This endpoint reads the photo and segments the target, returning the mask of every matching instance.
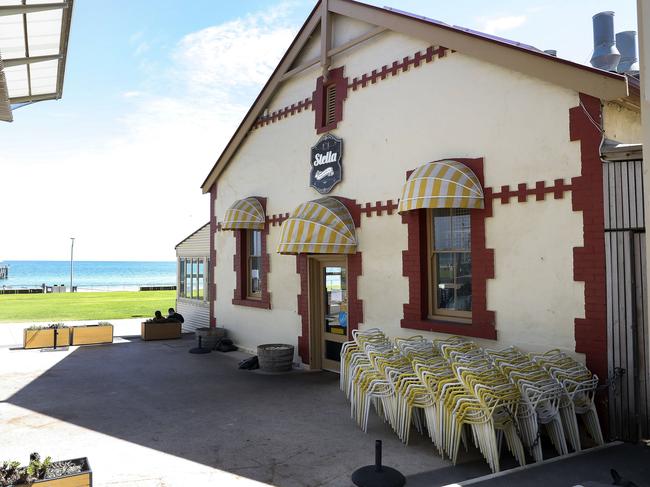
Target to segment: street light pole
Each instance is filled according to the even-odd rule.
[[[73,292],[73,256],[74,244],[75,238],[71,237],[71,247],[70,268],[70,292]]]

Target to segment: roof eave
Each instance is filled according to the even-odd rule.
[[[628,81],[625,76],[605,71],[520,47],[444,24],[435,24],[424,19],[351,0],[328,0],[328,9],[333,13],[362,20],[368,23],[429,42],[433,45],[440,45],[505,68],[521,72],[539,79],[605,100],[619,100],[629,97]],[[216,180],[249,132],[257,116],[263,109],[284,71],[289,68],[293,60],[320,18],[319,0],[280,62],[219,157],[202,185],[203,194],[209,192]]]
[[[303,45],[320,22],[320,0],[319,0],[314,7],[278,64],[269,79],[260,92],[213,167],[201,186],[203,194],[208,193],[222,170],[220,163],[225,159],[229,159],[237,149],[241,142],[253,125],[264,103],[266,103],[272,94],[273,89],[281,80],[282,75],[287,71],[297,56]]]

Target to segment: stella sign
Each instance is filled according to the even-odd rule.
[[[330,192],[336,184],[342,180],[342,153],[343,145],[342,140],[330,134],[326,134],[311,148],[310,175],[310,186],[317,190],[320,194],[326,194]]]

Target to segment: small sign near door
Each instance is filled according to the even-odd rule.
[[[317,190],[320,194],[328,194],[342,179],[342,156],[343,144],[342,140],[330,134],[326,134],[311,148],[310,175],[310,186]]]

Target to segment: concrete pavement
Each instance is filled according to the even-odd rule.
[[[384,462],[413,477],[408,486],[440,485],[490,472],[474,450],[462,457],[468,468],[450,468],[450,463],[437,456],[430,440],[413,433],[410,446],[403,446],[388,426],[372,415],[368,434],[364,434],[349,417],[349,405],[338,387],[338,375],[325,372],[293,372],[279,376],[237,370],[238,361],[247,355],[240,352],[193,355],[186,352],[195,345],[191,336],[180,340],[148,342],[128,338],[110,345],[75,347],[62,351],[15,350],[0,347],[0,459],[17,459],[25,463],[33,450],[57,459],[88,457],[93,471],[95,486],[139,486],[240,485],[255,481],[281,486],[348,486],[351,473],[358,467],[374,462],[374,439],[384,440]]]

